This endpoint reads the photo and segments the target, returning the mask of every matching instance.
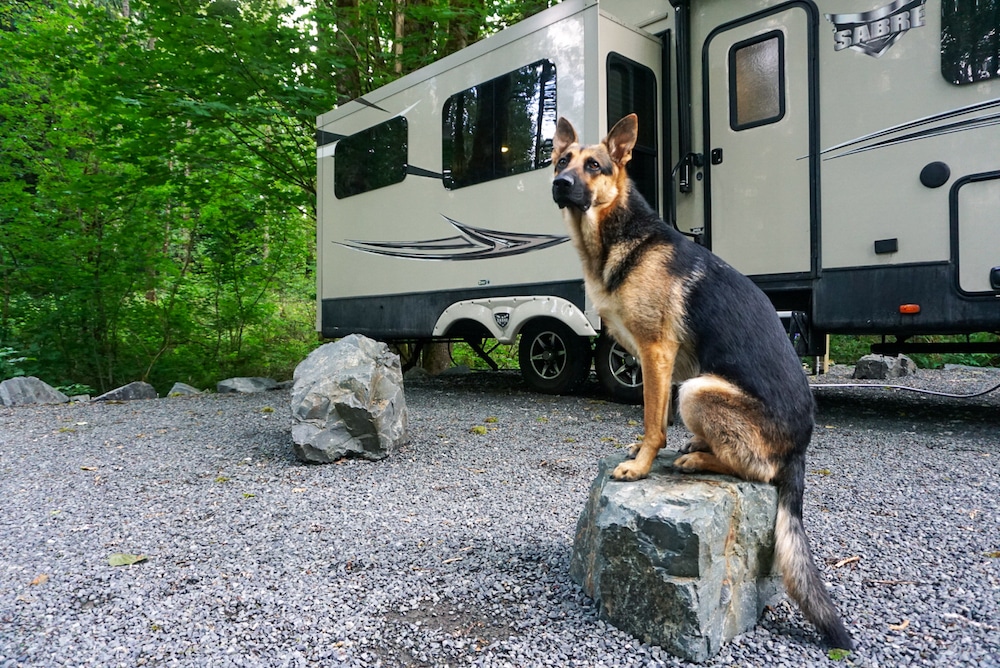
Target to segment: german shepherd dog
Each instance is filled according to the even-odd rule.
[[[672,383],[682,383],[678,393],[679,414],[693,437],[672,465],[684,472],[706,471],[774,484],[777,488],[776,557],[787,590],[830,646],[850,650],[854,647],[815,565],[802,524],[805,454],[814,425],[814,400],[800,362],[769,300],[750,280],[716,256],[662,221],[637,191],[625,172],[637,137],[638,118],[633,114],[620,120],[599,145],[582,146],[571,123],[559,118],[553,145],[553,198],[561,209],[582,262],[586,290],[614,338],[640,360],[643,372],[644,436],[612,474],[613,479],[630,482],[647,476],[658,452],[664,445]]]

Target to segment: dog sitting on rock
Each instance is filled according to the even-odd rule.
[[[680,383],[677,408],[684,423],[694,436],[672,465],[685,472],[706,471],[774,484],[777,488],[776,557],[787,591],[830,646],[850,650],[854,645],[815,567],[802,522],[805,458],[814,423],[814,401],[800,362],[768,298],[749,280],[707,249],[695,243],[660,219],[637,191],[625,171],[637,138],[638,120],[634,114],[621,119],[599,145],[582,145],[572,124],[560,117],[553,144],[553,198],[561,209],[582,263],[586,289],[612,336],[640,360],[643,372],[644,437],[632,450],[632,456],[611,473],[616,480],[633,481],[646,477],[665,440],[672,383]]]

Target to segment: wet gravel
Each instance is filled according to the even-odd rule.
[[[253,395],[212,395],[126,403],[0,408],[0,666],[679,666],[688,665],[607,625],[567,572],[573,533],[599,458],[618,452],[642,432],[640,408],[605,402],[593,384],[579,397],[551,397],[528,392],[515,374],[500,371],[407,384],[411,440],[386,461],[304,465],[292,457],[287,390]],[[795,607],[785,601],[766,611],[759,627],[727,644],[706,666],[1000,666],[1000,392],[964,401],[879,388],[816,388],[819,411],[807,472],[806,524],[818,561],[859,648],[844,660],[831,660]],[[963,369],[921,373],[905,384],[968,394],[1000,382],[1000,372]],[[116,552],[146,557],[133,566],[109,566]],[[841,367],[816,382],[852,382]],[[671,428],[668,447],[680,446],[685,431]]]

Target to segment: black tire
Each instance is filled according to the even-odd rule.
[[[521,331],[518,353],[519,364],[524,381],[534,390],[549,394],[564,394],[575,390],[589,375],[591,364],[590,338],[577,335],[566,325],[556,320],[544,319],[529,321]]]
[[[614,401],[631,404],[641,404],[643,400],[643,391],[642,370],[638,359],[633,356],[608,334],[604,333],[597,340],[594,364],[599,381]]]

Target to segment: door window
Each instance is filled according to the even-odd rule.
[[[616,53],[610,53],[607,60],[607,77],[608,131],[622,118],[634,112],[638,117],[638,137],[627,170],[638,190],[653,208],[657,209],[657,158],[656,79],[652,70]]]
[[[737,131],[777,122],[783,118],[785,111],[784,37],[781,32],[775,31],[733,45],[729,53],[730,127]]]

